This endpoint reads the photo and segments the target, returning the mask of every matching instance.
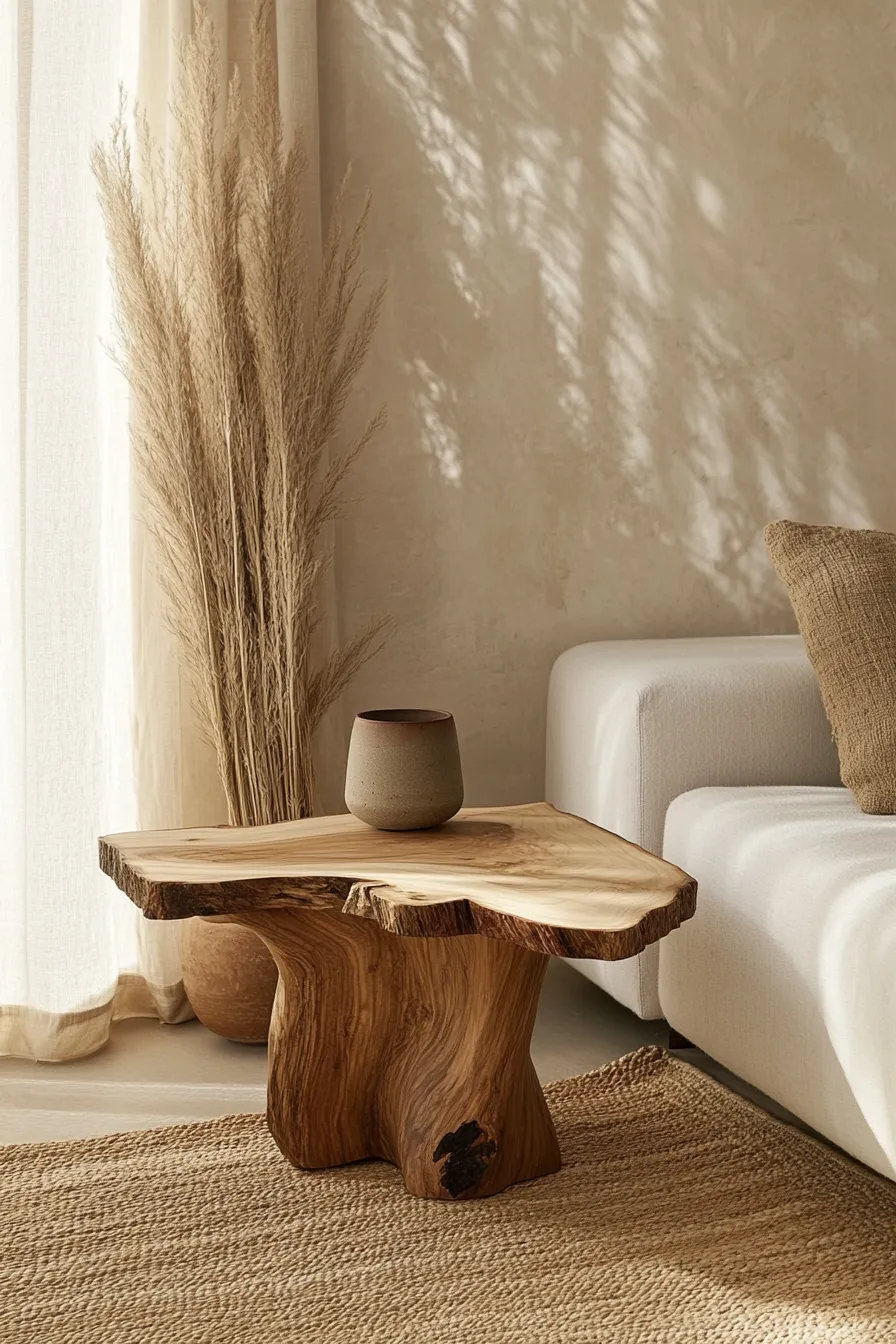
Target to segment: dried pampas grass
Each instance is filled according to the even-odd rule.
[[[312,737],[326,710],[381,640],[384,624],[377,621],[329,657],[315,660],[311,650],[320,618],[320,580],[331,557],[326,527],[339,513],[340,487],[349,466],[382,426],[383,412],[376,413],[350,447],[334,455],[333,442],[352,384],[371,343],[384,290],[359,302],[360,249],[370,201],[351,233],[343,235],[341,193],[319,264],[311,258],[302,227],[302,191],[306,160],[300,139],[285,149],[269,40],[271,0],[257,0],[253,21],[253,98],[244,110],[237,72],[221,107],[218,38],[204,5],[198,5],[194,33],[182,49],[175,99],[176,148],[167,163],[143,120],[137,126],[143,182],[138,183],[123,105],[106,144],[96,146],[92,160],[110,246],[121,338],[115,354],[134,391],[134,453],[156,536],[169,615],[194,676],[202,719],[215,748],[232,823],[260,824],[309,815],[313,801]]]

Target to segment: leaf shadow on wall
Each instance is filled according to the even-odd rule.
[[[358,705],[416,695],[454,707],[462,727],[471,801],[510,801],[540,794],[544,693],[550,663],[561,649],[584,639],[791,630],[790,612],[763,553],[761,526],[777,515],[858,525],[896,526],[896,461],[889,449],[896,300],[895,178],[888,141],[896,100],[890,80],[896,37],[871,0],[791,6],[704,0],[548,0],[341,0],[322,15],[323,160],[334,181],[348,158],[376,198],[366,262],[389,279],[388,305],[362,395],[389,402],[387,439],[357,469],[352,510],[338,538],[341,617],[350,629],[385,603],[400,616],[400,633],[354,689]]]

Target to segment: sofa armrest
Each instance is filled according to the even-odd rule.
[[[839,764],[816,681],[799,636],[746,636],[742,637],[605,642],[572,647],[557,660],[551,674],[548,701],[546,798],[561,809],[581,815],[660,854],[665,816],[669,803],[682,792],[708,785],[839,784]]]

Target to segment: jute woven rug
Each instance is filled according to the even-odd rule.
[[[297,1172],[283,1161],[259,1116],[245,1116],[101,1139],[0,1148],[0,1339],[5,1344],[457,1344],[717,1344],[896,1340],[896,1188],[748,1105],[691,1067],[651,1046],[597,1072],[547,1088],[566,1164],[560,1173],[484,1201],[451,1205],[410,1198],[392,1167],[374,1162],[322,1173]]]

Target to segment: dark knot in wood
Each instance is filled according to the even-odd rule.
[[[497,1143],[489,1138],[475,1119],[461,1125],[458,1129],[443,1136],[433,1153],[433,1161],[438,1162],[447,1157],[440,1171],[440,1184],[454,1199],[469,1192],[479,1184],[486,1173],[489,1160],[497,1151]]]

